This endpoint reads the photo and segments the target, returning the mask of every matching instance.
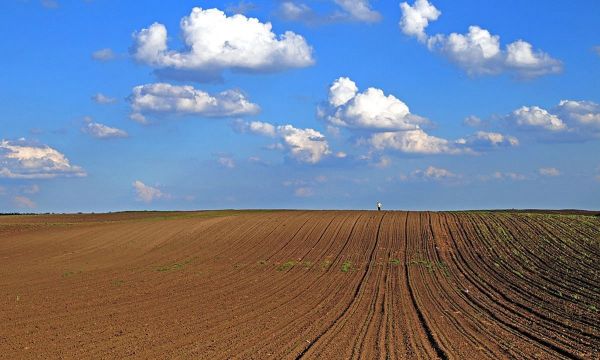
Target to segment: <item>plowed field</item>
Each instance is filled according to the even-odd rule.
[[[600,358],[600,218],[594,216],[497,212],[258,211],[254,212],[133,213],[94,215],[0,216],[0,358],[64,358],[333,359],[483,359],[514,358],[523,359]]]

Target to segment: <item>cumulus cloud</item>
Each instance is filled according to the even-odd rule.
[[[538,173],[542,176],[551,177],[555,177],[560,175],[561,174],[559,170],[556,168],[552,167],[548,167],[546,168],[542,168],[538,169]]]
[[[368,141],[373,148],[380,150],[391,149],[406,153],[421,154],[458,154],[464,151],[451,142],[445,139],[429,135],[419,128],[418,130],[391,132],[383,132],[373,134]]]
[[[352,21],[370,23],[381,21],[381,14],[371,8],[370,0],[333,0],[338,7],[335,12],[328,14],[320,14],[316,12],[310,7],[304,3],[293,1],[283,1],[279,7],[278,13],[283,19],[291,21],[298,21],[303,22],[309,25],[318,25],[346,21]]]
[[[429,21],[435,21],[441,14],[441,12],[426,0],[416,0],[412,6],[405,2],[401,3],[400,6],[402,12],[402,16],[399,24],[403,33],[409,36],[414,36],[418,39],[423,42],[427,40],[427,36],[425,32],[426,27],[429,25]]]
[[[573,127],[577,127],[590,128],[596,130],[600,130],[600,104],[590,101],[561,100],[556,109],[557,114],[563,118]]]
[[[168,194],[164,193],[160,190],[158,188],[149,186],[138,180],[136,180],[132,184],[136,193],[136,200],[144,202],[149,203],[155,200],[169,199],[172,197]]]
[[[86,173],[81,167],[71,164],[64,154],[46,145],[28,143],[24,138],[17,141],[0,140],[0,177],[20,179],[36,179],[53,178],[62,176],[69,177],[81,177],[86,176]]]
[[[406,104],[392,95],[385,95],[382,89],[369,88],[359,93],[356,84],[350,79],[346,77],[340,77],[334,81],[329,90],[329,100],[326,107],[319,110],[321,116],[332,126],[376,131],[393,130],[412,130],[419,129],[419,125],[428,124],[428,119],[412,114]]]
[[[430,165],[427,169],[423,170],[417,170],[413,172],[413,176],[425,178],[429,179],[438,180],[451,179],[459,177],[459,175],[455,174],[448,170],[443,168],[438,168]]]
[[[14,196],[13,198],[13,202],[15,206],[19,208],[32,209],[37,207],[36,203],[27,197],[23,196]]]
[[[107,62],[108,61],[116,59],[116,55],[112,49],[108,48],[104,48],[93,52],[92,55],[92,59],[103,62]]]
[[[518,146],[519,142],[517,138],[513,136],[501,134],[502,133],[490,132],[479,131],[465,138],[462,138],[456,141],[457,144],[466,145],[472,148],[477,149],[495,148],[502,147],[511,147]]]
[[[204,117],[222,117],[241,116],[255,114],[260,111],[260,107],[249,101],[243,93],[237,90],[228,90],[215,94],[210,94],[190,86],[178,86],[165,83],[154,83],[134,87],[128,99],[131,105],[132,111],[131,118],[137,122],[145,123],[147,114],[169,114],[192,115]]]
[[[132,54],[135,60],[159,69],[173,70],[177,75],[170,74],[167,70],[158,73],[167,76],[187,77],[191,80],[213,79],[220,76],[223,70],[228,69],[249,72],[270,72],[293,68],[307,67],[314,64],[312,49],[303,37],[290,31],[278,36],[272,32],[272,23],[261,23],[257,18],[249,18],[240,14],[228,16],[219,9],[203,9],[195,6],[189,16],[183,17],[180,23],[181,35],[186,48],[181,51],[169,49],[167,42],[168,34],[165,25],[156,23],[133,34],[134,44],[132,48]]]
[[[101,93],[98,93],[92,96],[92,100],[98,104],[113,104],[117,102],[117,99],[112,97],[110,97]]]
[[[500,36],[491,34],[488,30],[475,25],[469,26],[467,34],[454,33],[429,36],[425,31],[430,21],[435,21],[442,13],[426,0],[416,0],[412,6],[407,3],[401,3],[402,17],[399,25],[404,34],[415,37],[422,42],[427,44],[428,48],[443,55],[462,68],[470,75],[493,75],[508,72],[523,78],[531,78],[549,74],[555,74],[562,71],[562,63],[541,50],[534,49],[531,44],[523,40],[518,40],[508,44],[502,49],[500,43]]]
[[[86,117],[84,121],[86,122],[85,126],[82,131],[94,137],[99,139],[122,138],[128,137],[128,133],[123,130],[116,128],[110,127],[106,125],[100,123],[94,122],[90,117]]]
[[[275,126],[265,122],[254,121],[249,123],[241,123],[239,122],[234,125],[238,131],[248,132],[264,136],[273,137],[279,139],[280,143],[275,144],[274,149],[283,149],[287,150],[291,157],[300,162],[312,164],[316,164],[332,153],[325,136],[320,132],[310,128],[300,129],[288,124]]]
[[[508,116],[508,120],[513,122],[517,126],[523,128],[536,129],[541,129],[554,132],[564,131],[567,130],[567,125],[557,116],[548,112],[548,111],[537,106],[524,106],[514,111]]]

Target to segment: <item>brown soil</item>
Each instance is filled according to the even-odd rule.
[[[330,358],[397,359],[600,358],[600,217],[518,212],[260,211],[223,211],[219,212],[128,213],[76,215],[0,216],[0,358],[76,358],[323,359]]]

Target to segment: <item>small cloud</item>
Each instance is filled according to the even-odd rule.
[[[144,202],[149,203],[155,200],[166,199],[170,199],[171,197],[170,195],[163,192],[157,188],[149,186],[138,180],[136,180],[132,184],[136,193],[136,200]]]
[[[446,169],[434,167],[435,166],[430,166],[424,170],[417,170],[412,173],[412,178],[419,178],[436,180],[455,179],[461,177]]]
[[[251,2],[245,1],[243,0],[235,4],[230,4],[226,7],[226,11],[229,13],[234,14],[245,14],[258,8],[257,5]]]
[[[41,0],[41,5],[45,8],[51,9],[55,9],[59,7],[59,5],[58,1],[54,0]]]
[[[93,94],[92,99],[93,101],[99,104],[113,104],[117,102],[117,99],[112,97],[107,96],[101,93],[98,93],[94,95]]]
[[[293,1],[285,1],[281,3],[277,12],[282,19],[290,21],[297,21],[311,26],[331,24],[341,22],[355,22],[374,23],[381,20],[381,14],[371,8],[370,0],[334,0],[339,9],[329,14],[320,14],[316,12],[310,7],[304,3]]]
[[[381,156],[378,162],[374,164],[375,167],[382,168],[386,168],[390,166],[391,164],[391,160],[390,158],[385,156]]]
[[[32,209],[37,207],[36,203],[34,202],[30,199],[24,196],[17,196],[13,197],[13,204],[19,208]]]
[[[110,127],[106,125],[99,123],[93,122],[91,117],[86,117],[84,121],[86,124],[82,131],[96,138],[101,139],[120,138],[124,138],[128,137],[128,133],[123,130],[116,128]]]
[[[538,173],[542,176],[553,177],[559,176],[561,173],[557,168],[551,167],[547,167],[549,168],[542,168],[538,169]]]
[[[103,48],[92,53],[92,59],[103,62],[105,62],[113,60],[116,58],[116,55],[112,49],[108,48]]]
[[[600,46],[596,46],[595,45],[594,50],[600,57]]]
[[[217,160],[218,163],[223,167],[231,169],[235,168],[236,165],[234,160],[232,157],[228,156],[219,156]]]
[[[483,120],[476,116],[472,115],[469,115],[471,116],[468,116],[463,120],[463,124],[467,126],[476,128],[482,126],[483,122]]]
[[[519,173],[511,172],[504,172],[496,171],[490,176],[483,176],[479,178],[484,181],[491,180],[498,180],[505,181],[503,180],[521,181],[525,180],[528,178],[524,175]]]
[[[338,158],[342,159],[347,157],[347,153],[346,153],[342,151],[338,151],[340,152],[336,152],[335,157]]]
[[[297,197],[310,197],[314,195],[314,191],[312,188],[308,187],[300,187],[296,189],[295,188],[294,195]]]

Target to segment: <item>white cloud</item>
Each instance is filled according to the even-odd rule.
[[[419,128],[418,130],[391,132],[383,132],[373,134],[368,141],[375,149],[380,150],[391,149],[406,153],[423,154],[457,154],[464,151],[456,147],[456,145],[445,139],[429,135]]]
[[[46,145],[31,144],[22,139],[15,141],[4,140],[0,141],[0,177],[8,178],[25,179],[52,178],[62,176],[69,176],[81,177],[86,176],[86,173],[81,167],[71,164],[64,154]]]
[[[233,124],[237,129],[264,136],[275,137],[280,139],[282,143],[274,144],[273,149],[284,149],[288,151],[291,156],[298,161],[313,164],[320,162],[325,157],[331,154],[328,142],[323,134],[311,128],[301,129],[295,127],[291,125],[281,125],[275,126],[268,123],[255,121],[250,123],[239,123]]]
[[[381,19],[381,15],[378,12],[371,9],[370,0],[334,0],[336,4],[342,8],[352,19],[359,21],[371,23],[373,22],[377,22]]]
[[[163,192],[157,188],[149,186],[138,180],[136,180],[132,184],[136,193],[136,200],[144,202],[149,203],[155,200],[166,199],[170,199],[171,197],[170,195]]]
[[[552,167],[548,167],[546,168],[542,168],[538,169],[538,173],[542,176],[553,177],[559,176],[561,174],[559,170],[556,168]]]
[[[302,162],[314,164],[322,160],[323,158],[331,153],[328,143],[324,135],[317,131],[309,128],[305,129],[300,129],[296,128],[291,125],[283,125],[277,127],[278,133],[282,138],[286,146],[294,158]]]
[[[19,208],[21,208],[32,209],[37,207],[36,203],[30,199],[24,196],[14,196],[13,199],[13,203]]]
[[[548,111],[537,106],[532,106],[530,107],[524,106],[514,111],[507,117],[509,121],[511,121],[518,127],[533,129],[541,129],[553,132],[558,132],[567,130],[567,126],[559,117],[548,112]]]
[[[382,89],[370,88],[359,94],[356,84],[347,77],[341,77],[334,81],[329,90],[329,109],[319,109],[320,116],[325,117],[331,126],[382,131],[387,130],[413,130],[418,129],[420,124],[427,124],[428,122],[425,118],[412,114],[406,104],[392,95],[385,95]]]
[[[412,6],[405,2],[401,3],[400,6],[402,13],[402,17],[399,24],[403,33],[409,36],[414,36],[423,42],[427,40],[427,36],[425,32],[426,27],[429,25],[429,21],[435,21],[442,13],[426,0],[416,0]]]
[[[297,197],[309,197],[314,195],[314,191],[312,188],[308,187],[300,187],[294,190],[294,195]]]
[[[303,22],[309,25],[315,25],[328,24],[346,21],[353,21],[369,23],[377,22],[381,20],[381,14],[371,8],[370,0],[333,0],[338,6],[338,10],[329,14],[318,14],[310,7],[303,3],[292,1],[283,1],[279,7],[278,13],[282,18],[286,20]]]
[[[222,155],[217,158],[217,162],[223,167],[231,169],[235,168],[236,164],[235,165],[235,161],[232,157],[224,155]]]
[[[479,131],[474,134],[465,138],[456,141],[458,144],[467,145],[476,149],[492,148],[503,147],[511,147],[518,146],[519,142],[516,137],[494,132],[489,132]]]
[[[155,83],[135,86],[129,99],[132,110],[131,119],[143,123],[147,120],[145,114],[171,114],[194,115],[205,117],[222,117],[241,116],[255,114],[260,111],[260,107],[248,100],[244,94],[237,90],[227,90],[213,95],[190,86],[178,86],[165,83]]]
[[[525,180],[528,178],[524,175],[519,173],[511,172],[503,172],[497,171],[492,174],[491,178],[497,180],[504,180],[521,181]]]
[[[595,45],[594,50],[600,57],[600,46],[596,46]]]
[[[268,72],[313,65],[312,49],[303,37],[290,31],[278,36],[272,32],[271,23],[261,23],[257,18],[249,18],[240,14],[228,16],[219,9],[202,9],[196,6],[187,17],[182,18],[180,25],[185,51],[169,50],[167,43],[167,29],[163,24],[155,23],[149,27],[133,34],[134,39],[133,56],[137,61],[162,69],[208,74],[219,77],[224,68],[250,72]]]
[[[116,58],[116,55],[112,49],[108,48],[103,48],[92,53],[92,59],[103,62],[106,62],[112,60]]]
[[[102,139],[117,138],[123,138],[128,137],[128,133],[123,130],[116,128],[110,127],[106,125],[99,123],[93,122],[90,117],[86,117],[85,122],[86,124],[82,131],[96,138]]]
[[[440,34],[429,36],[425,31],[430,21],[435,21],[442,13],[426,0],[416,0],[412,7],[407,3],[401,3],[402,17],[400,23],[401,29],[406,35],[415,37],[425,43],[431,51],[437,51],[465,70],[469,75],[491,75],[509,72],[523,78],[531,78],[548,74],[555,74],[562,71],[562,63],[540,50],[534,50],[532,45],[524,40],[520,40],[507,44],[504,50],[500,48],[500,36],[491,34],[488,30],[475,25],[469,26],[467,34],[453,33],[448,35]]]
[[[483,120],[476,116],[472,115],[469,115],[471,116],[467,116],[463,121],[463,124],[472,127],[478,127],[482,126],[483,122]]]
[[[573,127],[582,127],[591,128],[596,130],[600,130],[600,104],[590,101],[561,100],[555,111]]]
[[[107,96],[101,93],[98,93],[93,96],[92,95],[92,100],[97,103],[100,104],[112,104],[117,102],[117,99],[112,97]]]
[[[454,173],[446,169],[433,166],[430,166],[425,169],[418,169],[412,172],[408,175],[404,174],[400,174],[398,178],[401,181],[434,181],[448,183],[459,183],[462,179],[462,175]]]

